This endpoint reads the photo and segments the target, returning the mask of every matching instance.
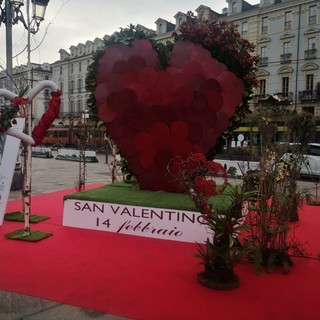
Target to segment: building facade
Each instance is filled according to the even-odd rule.
[[[31,71],[29,74],[27,65],[23,65],[17,66],[13,68],[13,91],[19,95],[27,89],[31,81],[33,86],[38,82],[44,80],[52,80],[52,76],[51,67],[49,63],[37,64],[31,62]],[[33,114],[34,120],[37,125],[43,113],[47,110],[48,106],[48,102],[50,99],[50,94],[48,89],[44,90],[36,96],[32,102]],[[2,70],[0,73],[0,88],[6,88],[6,79],[7,77],[6,70]],[[3,102],[3,97],[2,99],[0,102]],[[28,79],[29,75],[31,79]]]
[[[217,13],[207,6],[201,5],[195,9],[196,14],[207,16],[214,13],[220,19],[233,20],[238,26],[238,30],[243,36],[256,45],[256,54],[261,57],[257,74],[259,85],[254,94],[253,100],[253,108],[263,98],[275,95],[281,99],[288,99],[292,104],[293,108],[299,112],[304,111],[311,113],[320,118],[320,0],[261,0],[257,0],[257,4],[252,5],[243,0],[226,0],[226,6],[221,13]],[[104,39],[98,38],[71,46],[68,51],[60,48],[58,60],[50,65],[46,64],[33,66],[33,81],[37,81],[47,78],[53,80],[59,87],[62,93],[62,100],[60,116],[56,123],[72,118],[78,117],[87,110],[87,101],[89,94],[85,88],[85,79],[88,67],[91,63],[93,55],[99,48],[104,46]],[[174,22],[159,18],[155,21],[156,29],[155,39],[162,42],[173,41],[172,35],[173,31],[177,31],[182,23],[187,20],[187,14],[180,11],[174,15]],[[49,96],[46,91],[35,103],[34,113],[37,120],[46,108]],[[22,82],[27,80],[26,75],[26,65],[14,68],[14,76],[16,83],[16,87],[23,86]],[[1,71],[0,76],[0,87],[4,87],[5,81],[5,71]]]
[[[261,99],[275,95],[281,99],[288,100],[292,103],[293,108],[299,112],[304,111],[309,112],[320,118],[320,7],[320,2],[316,0],[260,0],[258,4],[252,5],[243,0],[226,0],[227,7],[220,13],[215,12],[209,7],[201,5],[195,11],[204,15],[212,14],[217,15],[220,19],[233,20],[238,26],[238,30],[243,36],[256,45],[256,54],[260,56],[260,61],[257,74],[259,85],[255,92],[253,103],[258,104]],[[156,21],[158,33],[156,39],[165,41],[170,40],[169,32],[162,28],[158,24],[163,25],[166,20],[160,18]],[[174,17],[177,31],[182,22],[186,19],[186,14],[179,12]]]
[[[87,109],[87,101],[89,94],[85,88],[85,80],[88,67],[92,62],[93,54],[100,48],[104,46],[104,39],[97,38],[92,41],[89,40],[84,43],[86,44],[80,43],[76,46],[72,45],[69,49],[69,52],[63,49],[59,50],[60,57],[57,61],[51,64],[53,81],[59,86],[62,94],[59,121],[63,122],[68,119],[81,118],[81,116]]]

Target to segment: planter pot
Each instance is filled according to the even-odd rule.
[[[224,272],[218,272],[220,273],[214,272],[209,273],[207,272],[202,272],[197,275],[197,279],[200,284],[208,288],[214,289],[217,290],[230,290],[238,287],[239,283],[239,277],[233,271],[229,270],[228,270]]]

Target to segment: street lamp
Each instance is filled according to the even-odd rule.
[[[1,6],[4,0],[0,0],[0,26],[2,21],[4,23],[7,25],[7,22],[10,23],[10,15],[11,17],[11,22],[13,25],[21,21],[26,29],[30,28],[30,32],[34,34],[38,31],[40,26],[40,22],[44,20],[45,13],[49,0],[31,0],[32,4],[32,19],[29,26],[26,22],[23,14],[21,8],[24,4],[24,0],[5,0],[5,5],[3,9]]]
[[[6,65],[7,79],[6,88],[11,92],[13,88],[12,53],[12,25],[17,24],[20,20],[28,32],[34,34],[39,31],[40,24],[44,19],[45,11],[48,4],[50,0],[31,0],[32,4],[32,18],[30,21],[28,16],[26,21],[21,8],[24,4],[24,0],[0,0],[0,27],[2,22],[6,27]],[[4,1],[4,7],[2,5]]]
[[[13,81],[12,58],[12,25],[21,21],[27,31],[27,42],[28,64],[28,79],[31,79],[30,75],[31,71],[31,64],[30,55],[31,51],[30,46],[30,33],[34,34],[38,32],[41,21],[44,21],[45,10],[50,0],[31,0],[32,6],[32,15],[30,18],[30,0],[26,0],[26,20],[20,8],[24,5],[24,0],[5,0],[3,8],[3,0],[0,0],[0,26],[3,22],[6,27],[6,64],[7,62],[6,70],[7,74],[6,81],[6,89],[13,92]],[[32,148],[29,144],[25,146],[24,159],[23,193],[23,210],[27,227],[26,226],[24,235],[30,235],[29,217],[30,215],[31,193],[31,174],[32,170],[31,163]],[[27,108],[27,114],[26,131],[30,136],[32,132],[32,106],[30,103],[30,108]]]

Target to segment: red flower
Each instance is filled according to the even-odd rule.
[[[186,171],[189,175],[193,175],[195,172],[199,170],[199,168],[203,166],[207,161],[204,155],[205,154],[199,153],[195,154],[193,154],[183,163],[183,167],[182,169]]]
[[[21,107],[19,106],[23,106],[29,103],[29,102],[28,98],[18,97],[18,96],[16,97],[11,101],[11,105],[16,108]]]
[[[201,194],[206,197],[209,197],[214,195],[217,193],[216,190],[216,183],[212,180],[207,180],[205,177],[201,176],[199,177],[197,177],[194,183],[195,191],[200,194]]]

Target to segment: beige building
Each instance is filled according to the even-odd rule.
[[[200,5],[194,12],[206,15],[213,13],[221,19],[231,20],[238,24],[238,28],[243,37],[256,45],[257,53],[260,57],[259,69],[257,73],[259,84],[254,96],[253,103],[258,103],[260,99],[272,95],[276,95],[282,99],[287,99],[292,102],[292,106],[298,111],[307,111],[318,117],[320,116],[320,9],[320,2],[316,0],[261,0],[252,5],[243,0],[226,0],[227,7],[220,13],[214,12],[209,6]],[[156,21],[157,29],[157,39],[165,41],[172,39],[170,36],[172,27],[170,22],[160,18]],[[186,18],[186,13],[178,12],[175,16],[175,31]]]
[[[29,83],[28,74],[28,69],[27,65],[21,65],[13,68],[13,91],[19,95],[22,91],[26,89]],[[41,117],[48,107],[48,102],[51,97],[48,89],[41,92],[36,96],[32,102],[33,108],[33,115],[35,124],[39,121]],[[44,80],[52,80],[52,76],[51,67],[49,63],[37,64],[31,62],[31,70],[30,74],[31,80],[33,86],[38,82]],[[6,70],[0,70],[0,88],[6,88],[6,79],[7,77]]]
[[[275,94],[282,99],[288,99],[297,111],[307,111],[318,117],[320,112],[320,2],[316,0],[257,0],[256,4],[252,5],[243,0],[226,0],[226,6],[221,13],[214,12],[209,6],[201,5],[195,9],[195,13],[207,15],[212,12],[221,19],[232,20],[238,24],[238,28],[243,37],[256,44],[256,50],[261,59],[257,74],[259,82],[259,86],[255,92],[253,101],[255,106],[261,99]],[[52,80],[58,85],[62,92],[61,119],[66,119],[70,116],[77,117],[87,109],[87,101],[89,94],[85,89],[85,79],[88,67],[91,63],[93,54],[104,44],[103,39],[98,38],[70,46],[68,51],[60,48],[59,59],[49,66],[47,64],[34,66],[33,71],[34,82],[47,77]],[[187,18],[187,14],[179,11],[173,16],[173,20],[162,18],[158,18],[155,22],[156,35],[155,39],[163,42],[172,41],[172,35]],[[35,115],[37,119],[46,107],[46,101],[48,97],[44,94],[41,101],[36,101]],[[24,65],[14,69],[14,76],[19,87],[19,81],[23,81]],[[5,77],[4,69],[0,74],[0,87],[4,87]]]
[[[60,117],[59,121],[72,118],[79,118],[87,109],[87,101],[89,94],[85,88],[85,79],[88,67],[92,62],[93,54],[100,48],[104,46],[104,39],[96,38],[92,41],[89,40],[84,43],[80,43],[77,45],[72,45],[67,52],[65,49],[60,49],[59,53],[60,55],[59,60],[51,64],[53,81],[57,84],[61,91],[62,95],[62,101],[60,110]]]

